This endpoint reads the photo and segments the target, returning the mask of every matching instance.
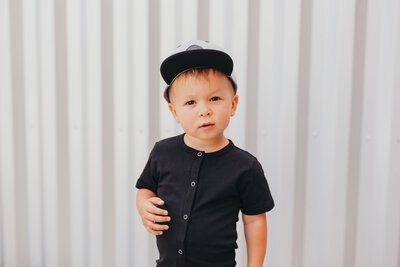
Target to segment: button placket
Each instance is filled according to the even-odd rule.
[[[183,261],[185,258],[184,250],[185,246],[184,241],[186,237],[187,230],[190,223],[190,218],[192,211],[191,212],[192,205],[197,187],[198,177],[202,161],[205,157],[204,152],[200,151],[196,151],[193,160],[193,164],[189,174],[189,187],[186,195],[184,199],[182,208],[181,219],[182,229],[179,230],[178,240],[177,247],[176,247],[180,264],[177,266],[181,267],[185,266]]]

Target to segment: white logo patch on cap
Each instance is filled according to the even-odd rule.
[[[193,45],[189,46],[186,50],[186,51],[195,50],[203,49],[201,46],[197,45]]]

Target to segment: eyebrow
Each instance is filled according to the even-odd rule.
[[[187,95],[189,96],[185,96],[184,99],[195,99],[199,97],[200,96],[191,95]],[[219,90],[214,90],[208,94],[208,96],[212,96],[218,93],[216,92]]]

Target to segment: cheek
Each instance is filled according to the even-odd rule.
[[[228,123],[229,123],[231,115],[231,110],[228,108],[226,108],[222,110],[218,113],[218,118],[221,122]]]
[[[185,111],[181,111],[179,114],[180,123],[183,125],[188,125],[192,123],[193,123],[194,119],[194,115],[189,111],[187,110],[183,110]]]

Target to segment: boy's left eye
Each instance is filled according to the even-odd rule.
[[[220,100],[220,97],[216,96],[214,98],[213,96],[210,100],[212,101],[216,101]]]
[[[186,102],[185,105],[192,105],[196,103],[192,100],[190,100]]]

